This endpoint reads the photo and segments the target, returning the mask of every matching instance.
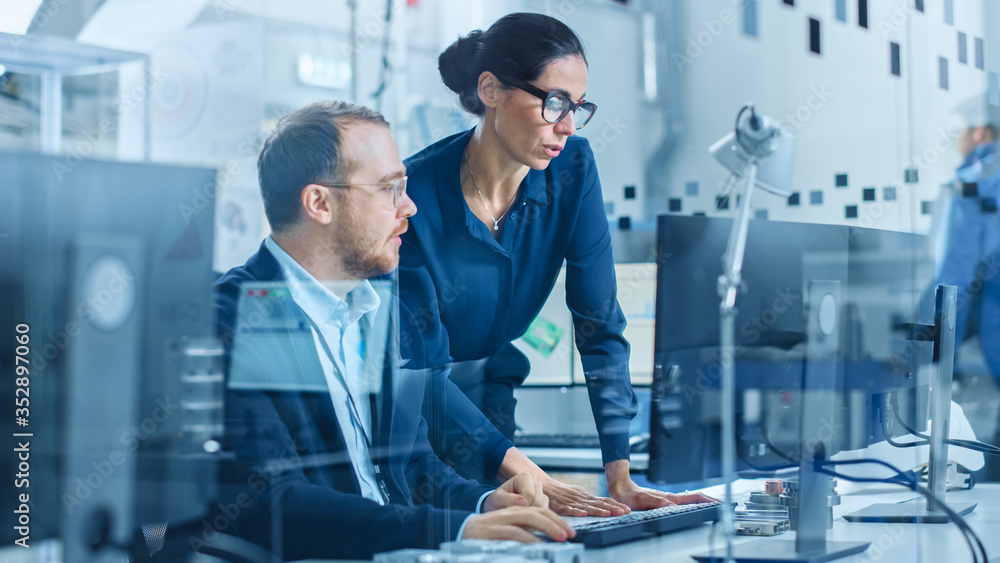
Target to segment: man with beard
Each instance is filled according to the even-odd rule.
[[[229,271],[216,284],[219,333],[227,349],[226,447],[232,454],[221,470],[219,505],[237,535],[273,550],[286,559],[327,557],[365,559],[378,552],[410,547],[436,548],[440,542],[462,538],[506,539],[533,542],[535,530],[562,542],[573,530],[549,509],[539,482],[521,474],[495,489],[459,477],[431,452],[421,411],[426,374],[405,368],[408,361],[418,366],[426,363],[419,340],[401,349],[397,329],[401,312],[389,274],[398,266],[400,238],[416,208],[407,195],[405,169],[384,117],[372,110],[342,102],[317,102],[285,116],[265,143],[258,161],[261,190],[272,233],[245,265]]]

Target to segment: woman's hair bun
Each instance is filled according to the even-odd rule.
[[[459,38],[448,47],[439,57],[439,71],[446,86],[457,93],[469,87],[470,82],[478,79],[479,72],[475,72],[482,44],[481,40],[482,30],[476,30],[463,37]]]
[[[438,57],[438,68],[444,84],[451,90],[458,94],[463,107],[472,113],[479,114],[482,110],[482,105],[478,97],[478,80],[481,70],[479,70],[482,47],[482,39],[483,31],[475,30],[467,35],[456,40]]]

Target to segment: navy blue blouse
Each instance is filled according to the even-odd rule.
[[[638,408],[628,372],[629,345],[622,335],[626,322],[618,303],[610,233],[594,155],[586,138],[569,137],[563,151],[544,171],[529,170],[508,213],[499,242],[466,205],[460,182],[461,159],[473,131],[449,136],[407,159],[408,193],[419,208],[403,238],[399,275],[401,298],[412,311],[428,350],[446,350],[452,361],[467,361],[491,357],[503,346],[523,335],[546,301],[564,260],[567,266],[566,291],[591,403],[600,436],[604,463],[628,457],[628,428]]]

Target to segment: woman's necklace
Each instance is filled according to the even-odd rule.
[[[468,171],[475,187],[491,219],[494,223],[494,230],[499,231],[499,223],[504,217],[510,209],[513,203],[513,199],[503,214],[501,214],[499,218],[495,218],[490,210],[482,193],[478,186],[478,184],[471,169],[471,165],[467,156],[467,147],[463,154]]]

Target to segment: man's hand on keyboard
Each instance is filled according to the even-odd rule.
[[[604,497],[597,497],[593,495],[583,487],[565,484],[554,479],[548,478],[543,480],[545,493],[549,500],[549,508],[563,516],[619,516],[630,512],[629,507],[610,498]]]
[[[553,512],[545,508],[537,507],[518,507],[514,506],[484,514],[473,515],[467,521],[461,539],[479,539],[512,540],[524,543],[535,543],[543,540],[531,532],[540,532],[547,535],[555,541],[561,542],[576,536],[572,527]]]
[[[535,507],[548,508],[549,501],[543,490],[542,483],[527,474],[519,474],[510,479],[488,496],[482,507],[482,512],[488,512],[508,507]]]
[[[679,494],[674,494],[638,486],[631,478],[628,471],[628,460],[620,460],[606,464],[606,469],[609,492],[614,499],[629,506],[634,510],[648,510],[676,504],[687,504],[705,502],[713,502],[717,500],[699,493]]]

